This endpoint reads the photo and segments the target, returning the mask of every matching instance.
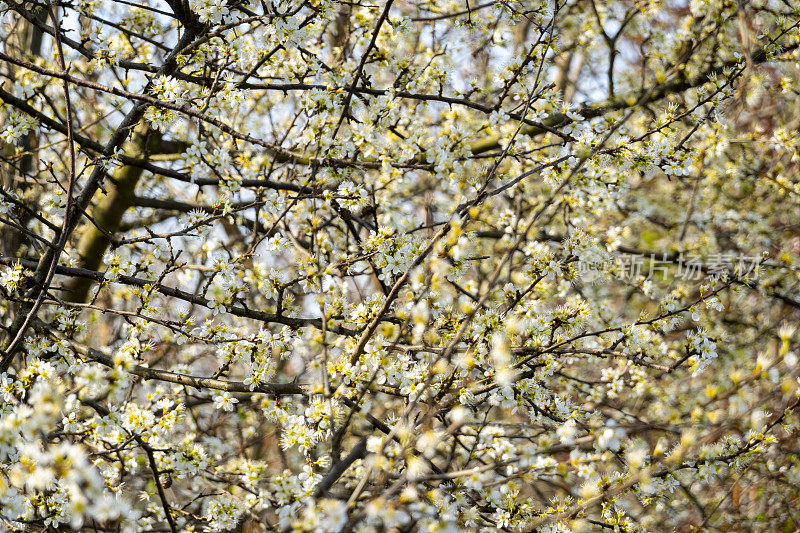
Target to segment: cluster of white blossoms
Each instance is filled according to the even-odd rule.
[[[205,23],[219,24],[226,21],[226,17],[229,17],[231,13],[225,2],[218,0],[190,0],[189,5],[194,12],[197,13],[200,22]]]
[[[5,473],[0,496],[3,512],[23,520],[30,520],[45,515],[45,526],[56,527],[63,523],[77,530],[88,520],[106,521],[123,519],[128,528],[132,528],[136,515],[122,495],[110,490],[100,472],[83,446],[69,442],[45,443],[40,438],[41,432],[48,432],[59,423],[62,413],[70,412],[80,403],[74,394],[68,394],[55,368],[47,362],[40,361],[27,367],[23,373],[13,377],[3,372],[0,378],[3,401],[0,423],[0,463]],[[34,499],[27,494],[38,494]]]
[[[0,401],[0,529],[12,531],[63,529],[145,531],[514,531],[793,530],[800,466],[795,447],[800,423],[797,322],[800,318],[800,239],[797,235],[800,85],[800,11],[790,3],[770,0],[672,3],[570,0],[482,3],[357,3],[334,0],[123,2],[84,0],[44,7],[0,2]]]
[[[36,127],[36,120],[32,117],[7,106],[2,106],[0,109],[0,117],[2,117],[2,130],[0,130],[0,141],[13,145],[18,145],[23,137]]]
[[[19,263],[17,263],[12,266],[4,267],[0,276],[0,285],[7,291],[12,293],[17,291],[23,278],[24,272],[24,267]]]

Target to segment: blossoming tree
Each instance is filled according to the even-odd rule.
[[[798,433],[798,319],[800,315],[800,118],[800,5],[788,0],[533,0],[352,2],[340,0],[5,0],[0,3],[0,327],[0,527],[4,530],[173,531],[600,531],[717,530],[792,531],[800,527]]]

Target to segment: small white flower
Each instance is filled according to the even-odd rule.
[[[234,410],[235,404],[239,402],[239,400],[231,396],[230,392],[225,392],[221,394],[214,394],[213,399],[213,404],[215,408],[230,412]]]

